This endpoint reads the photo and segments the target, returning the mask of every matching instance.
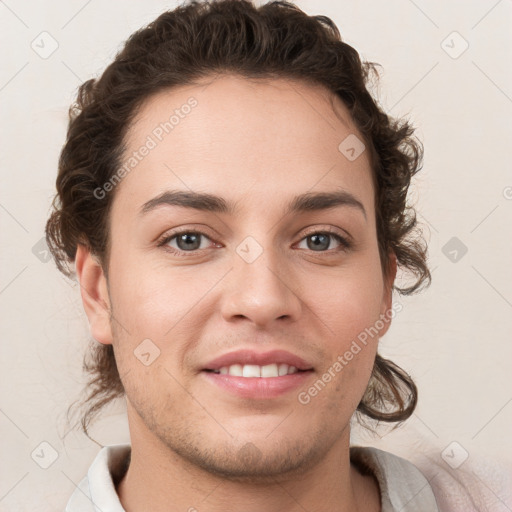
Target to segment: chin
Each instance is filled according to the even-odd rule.
[[[187,440],[167,439],[165,443],[169,449],[195,467],[206,472],[231,481],[259,483],[274,483],[281,478],[286,479],[303,474],[310,470],[316,463],[322,459],[332,443],[328,443],[320,434],[314,439],[302,437],[296,439],[282,434],[276,436],[274,432],[266,440],[265,435],[255,436],[240,435],[222,444],[227,439],[219,440],[208,440],[203,437],[197,438],[195,443],[190,436]]]

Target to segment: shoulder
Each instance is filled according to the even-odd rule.
[[[411,497],[410,505],[401,505],[403,512],[410,510],[432,510],[442,512],[499,512],[512,509],[512,479],[510,468],[495,461],[487,461],[476,456],[457,468],[452,468],[435,452],[424,456],[415,458],[413,463],[386,451],[368,447],[352,447],[350,456],[356,464],[359,460],[373,472],[379,483],[383,497],[383,512],[385,500],[389,499],[395,508],[390,508],[391,511],[400,510],[400,506],[396,507],[395,502],[402,503],[417,490],[417,497]],[[422,507],[431,506],[431,508],[418,508],[420,502]]]
[[[115,445],[103,447],[98,453],[92,463],[85,478],[81,481],[73,493],[66,507],[65,512],[94,512],[98,509],[113,512],[124,512],[116,492],[115,486],[117,481],[123,474],[128,464],[131,451],[130,445],[125,444],[123,445]]]
[[[461,466],[452,467],[437,454],[430,454],[416,464],[430,481],[440,508],[441,512],[446,512],[463,510],[465,512],[500,512],[512,509],[512,476],[511,467],[495,460],[489,460],[474,453]]]
[[[354,446],[350,448],[351,462],[363,472],[373,474],[379,484],[381,496],[382,512],[393,512],[397,511],[408,512],[435,512],[439,511],[433,490],[426,476],[412,463],[391,453],[371,447]]]

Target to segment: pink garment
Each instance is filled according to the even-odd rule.
[[[469,458],[463,465],[456,469],[451,468],[440,456],[436,458],[430,456],[425,463],[415,463],[429,481],[435,495],[440,512],[512,512],[512,476],[510,467],[506,467],[500,463]]]

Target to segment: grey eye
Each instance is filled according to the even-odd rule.
[[[208,239],[204,234],[196,232],[183,232],[169,238],[166,243],[172,247],[179,250],[184,251],[192,251],[197,250],[205,247],[201,247],[202,238]],[[176,246],[172,245],[174,240],[176,240]]]
[[[330,246],[332,239],[335,239],[339,245],[343,245],[341,238],[337,235],[330,233],[323,233],[319,232],[307,236],[302,240],[306,240],[307,249],[317,252],[322,252],[331,248]]]

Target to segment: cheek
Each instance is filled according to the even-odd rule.
[[[115,266],[111,276],[112,296],[116,320],[123,324],[132,337],[140,336],[162,340],[187,313],[198,299],[199,289],[199,284],[190,279],[182,272],[170,279],[169,272],[159,268],[154,268],[141,260],[133,261],[125,259]]]
[[[168,373],[158,374],[160,370],[166,369],[174,375],[182,371],[186,354],[193,348],[196,341],[204,338],[202,331],[212,308],[205,307],[208,292],[218,280],[218,276],[210,274],[203,275],[194,270],[193,266],[180,268],[174,272],[139,261],[135,262],[125,259],[117,264],[111,275],[111,291],[113,306],[115,334],[114,345],[120,371],[134,376],[134,385],[142,384],[148,377],[151,382],[167,382],[170,378]],[[148,359],[157,363],[145,366]]]
[[[319,399],[317,407],[322,407],[335,411],[347,421],[346,414],[354,411],[358,405],[366,389],[371,376],[378,345],[378,335],[373,329],[379,317],[379,308],[380,302],[370,292],[357,288],[344,287],[339,289],[335,300],[330,300],[328,305],[319,313],[329,327],[329,337],[324,338],[323,342],[326,355],[325,364],[318,370],[318,379],[326,383],[327,393],[317,393],[316,389],[323,389],[323,384],[318,385],[315,389],[310,388],[306,390],[312,397],[316,392]]]
[[[316,315],[328,329],[326,337],[323,341],[327,356],[326,365],[321,371],[321,375],[328,373],[333,376],[334,385],[332,390],[337,398],[346,394],[348,400],[356,400],[352,405],[356,406],[370,378],[377,349],[379,337],[376,327],[380,317],[383,293],[383,277],[381,273],[378,259],[372,257],[370,262],[349,269],[342,275],[334,276],[316,285],[315,292],[310,298],[310,303]]]
[[[325,323],[330,333],[342,340],[346,341],[358,336],[360,332],[373,325],[378,319],[381,311],[383,294],[383,280],[379,270],[376,271],[374,266],[369,265],[360,269],[351,268],[336,276],[328,276],[323,279],[316,278],[310,283],[308,297],[309,303],[314,311]]]

